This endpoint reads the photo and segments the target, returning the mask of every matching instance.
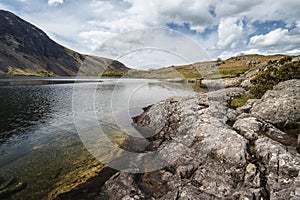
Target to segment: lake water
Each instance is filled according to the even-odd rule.
[[[103,131],[112,135],[118,132],[132,129],[131,118],[141,113],[143,108],[171,96],[180,96],[193,95],[194,92],[189,85],[181,83],[165,83],[155,80],[113,79],[104,79],[100,83],[98,79],[82,80],[78,83],[73,79],[0,79],[0,185],[0,200],[2,191],[10,189],[3,197],[13,199],[53,199],[57,194],[68,191],[98,173],[104,166],[90,154],[81,140],[74,123],[74,113],[87,109],[88,105],[102,126]],[[112,159],[123,152],[112,152],[99,140],[94,142],[101,146],[99,150],[105,159]],[[92,130],[90,123],[83,123],[79,125],[84,130]],[[123,141],[121,137],[116,136],[115,140]],[[110,125],[111,121],[118,122]],[[4,182],[9,185],[3,186]]]

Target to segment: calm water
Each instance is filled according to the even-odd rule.
[[[14,177],[13,181],[5,188],[14,190],[7,198],[14,199],[42,199],[52,198],[62,192],[67,191],[95,174],[92,173],[101,170],[101,165],[86,149],[79,137],[74,124],[74,113],[91,109],[96,115],[99,122],[105,124],[103,130],[110,134],[123,130],[131,129],[131,117],[138,115],[142,112],[142,108],[174,95],[183,96],[194,94],[194,92],[188,85],[175,83],[163,83],[155,80],[105,79],[101,82],[89,82],[72,84],[61,81],[56,82],[51,80],[52,85],[45,79],[31,82],[23,79],[16,83],[16,79],[12,80],[1,80],[0,93],[0,183],[5,184]],[[99,150],[109,158],[121,152],[110,152],[101,141],[93,141],[104,148]],[[79,125],[88,131],[90,127],[89,123],[84,123]],[[118,126],[109,125],[111,121],[117,121]]]

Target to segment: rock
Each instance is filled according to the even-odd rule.
[[[10,197],[14,194],[21,191],[26,188],[27,184],[23,182],[16,179],[17,178],[13,178],[3,183],[0,183],[0,198],[2,199],[6,199]]]
[[[211,79],[206,79],[201,81],[201,85],[210,89],[210,90],[214,90],[219,89],[231,87],[238,87],[242,83],[243,79],[239,78],[228,78],[224,79],[219,79],[213,80],[215,79],[209,80]]]
[[[283,144],[288,146],[292,146],[296,147],[297,145],[297,139],[286,133],[278,129],[272,125],[267,123],[265,123],[264,128],[264,134],[270,138]]]
[[[246,62],[246,65],[249,66],[255,65],[259,63],[260,62],[258,62],[255,60],[250,60]]]
[[[295,152],[289,152],[286,147],[277,142],[265,137],[259,139],[255,142],[257,157],[262,160],[262,164],[264,164],[266,169],[264,173],[266,174],[267,184],[269,188],[270,195],[270,199],[299,199],[299,197],[300,179],[299,173],[300,167],[300,156]]]
[[[161,81],[176,83],[184,83],[188,81],[186,79],[182,79],[178,78],[179,79],[165,79]]]
[[[300,199],[300,156],[295,149],[300,142],[279,129],[273,125],[283,122],[288,125],[297,123],[298,114],[291,109],[292,105],[283,105],[287,98],[298,101],[298,89],[300,85],[294,80],[289,82],[281,83],[263,97],[266,101],[258,100],[249,100],[246,105],[236,110],[229,109],[227,105],[230,100],[245,93],[245,89],[233,87],[196,95],[195,97],[171,98],[160,102],[150,107],[142,114],[135,119],[136,130],[142,130],[142,135],[149,136],[146,151],[156,151],[158,157],[148,158],[144,154],[139,155],[136,159],[132,158],[129,165],[144,166],[145,173],[141,174],[128,174],[124,172],[120,172],[105,183],[101,190],[103,195],[107,199],[258,199]],[[161,167],[155,171],[150,170],[157,166]],[[289,114],[296,118],[292,120]],[[291,144],[294,148],[285,146]],[[282,116],[276,112],[283,112]],[[269,110],[271,116],[266,114]],[[281,106],[288,110],[282,110]]]
[[[260,172],[254,164],[250,163],[249,163],[246,168],[246,172],[244,180],[246,186],[248,186],[254,188],[260,188],[261,186]]]
[[[247,79],[243,81],[242,82],[240,85],[242,87],[248,90],[253,86],[253,85],[250,80],[251,79]]]
[[[300,134],[298,134],[297,143],[297,150],[299,154],[300,152]]]
[[[258,100],[254,99],[249,99],[246,104],[242,106],[237,108],[237,111],[240,113],[249,113],[251,109],[253,106],[253,104]]]
[[[250,113],[257,117],[266,121],[278,127],[288,127],[299,126],[300,120],[300,80],[290,80],[288,81],[282,82],[275,86],[273,90],[270,90],[265,93],[261,99],[256,101],[250,111]]]
[[[130,174],[123,172],[107,181],[102,190],[105,196],[110,199],[134,198],[134,194],[144,198],[167,199],[175,197],[179,199],[220,198],[225,196],[230,197],[239,188],[243,187],[244,168],[246,167],[248,154],[247,150],[248,140],[243,137],[226,124],[228,108],[226,106],[228,100],[245,92],[243,88],[228,88],[217,91],[211,92],[204,94],[200,94],[195,97],[189,97],[179,98],[175,101],[168,99],[152,106],[141,115],[135,119],[135,125],[138,130],[150,130],[151,133],[158,133],[149,138],[150,144],[146,149],[151,150],[158,149],[159,160],[152,159],[151,164],[152,168],[156,163],[167,163],[162,169],[153,172],[149,171],[142,175]],[[144,165],[140,162],[146,159],[142,156],[138,159],[130,161],[136,162],[138,167]],[[150,134],[142,132],[145,136]],[[155,142],[159,140],[159,145]],[[132,194],[128,191],[134,191]],[[115,194],[117,190],[119,194]]]
[[[249,117],[247,118],[239,119],[234,123],[233,128],[234,128],[239,131],[239,133],[249,140],[253,141],[254,140],[258,138],[258,135],[263,126],[263,123],[262,123],[255,118],[253,117]]]
[[[143,194],[134,180],[134,176],[130,174],[122,173],[117,173],[117,174],[113,176],[110,180],[107,181],[103,187],[103,190],[106,192],[102,195],[102,199],[134,199],[135,195],[139,197],[139,199],[145,199],[144,194]]]
[[[243,188],[242,190],[238,191],[234,194],[232,199],[249,200],[258,200],[267,199],[265,192],[262,188],[255,189],[251,188]]]
[[[187,186],[183,188],[178,196],[177,200],[197,200],[202,199],[213,200],[217,198],[214,195],[208,194],[199,190],[197,190],[199,189],[191,184],[188,184]]]

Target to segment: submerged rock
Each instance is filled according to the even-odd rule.
[[[10,197],[14,194],[21,191],[26,188],[27,184],[23,182],[16,179],[17,178],[13,178],[7,181],[4,181],[2,184],[0,181],[0,198],[6,199]]]

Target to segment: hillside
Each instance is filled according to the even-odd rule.
[[[104,58],[93,56],[83,55],[58,44],[47,36],[42,30],[27,22],[10,12],[2,10],[0,10],[0,76],[32,75],[35,76],[74,76],[83,62],[88,65],[88,66],[84,72],[85,75],[97,75],[105,69],[110,72],[126,72],[130,69],[119,62]]]
[[[159,69],[152,70],[146,71],[132,71],[128,73],[128,77],[143,78],[165,78],[170,79],[174,78],[195,79],[203,78],[208,79],[226,78],[230,78],[238,76],[244,73],[250,69],[256,67],[266,65],[269,61],[281,59],[285,55],[272,55],[268,56],[260,55],[245,55],[241,56],[233,57],[223,61],[221,60],[217,61],[205,62],[201,62],[188,65],[178,66],[172,66]]]

